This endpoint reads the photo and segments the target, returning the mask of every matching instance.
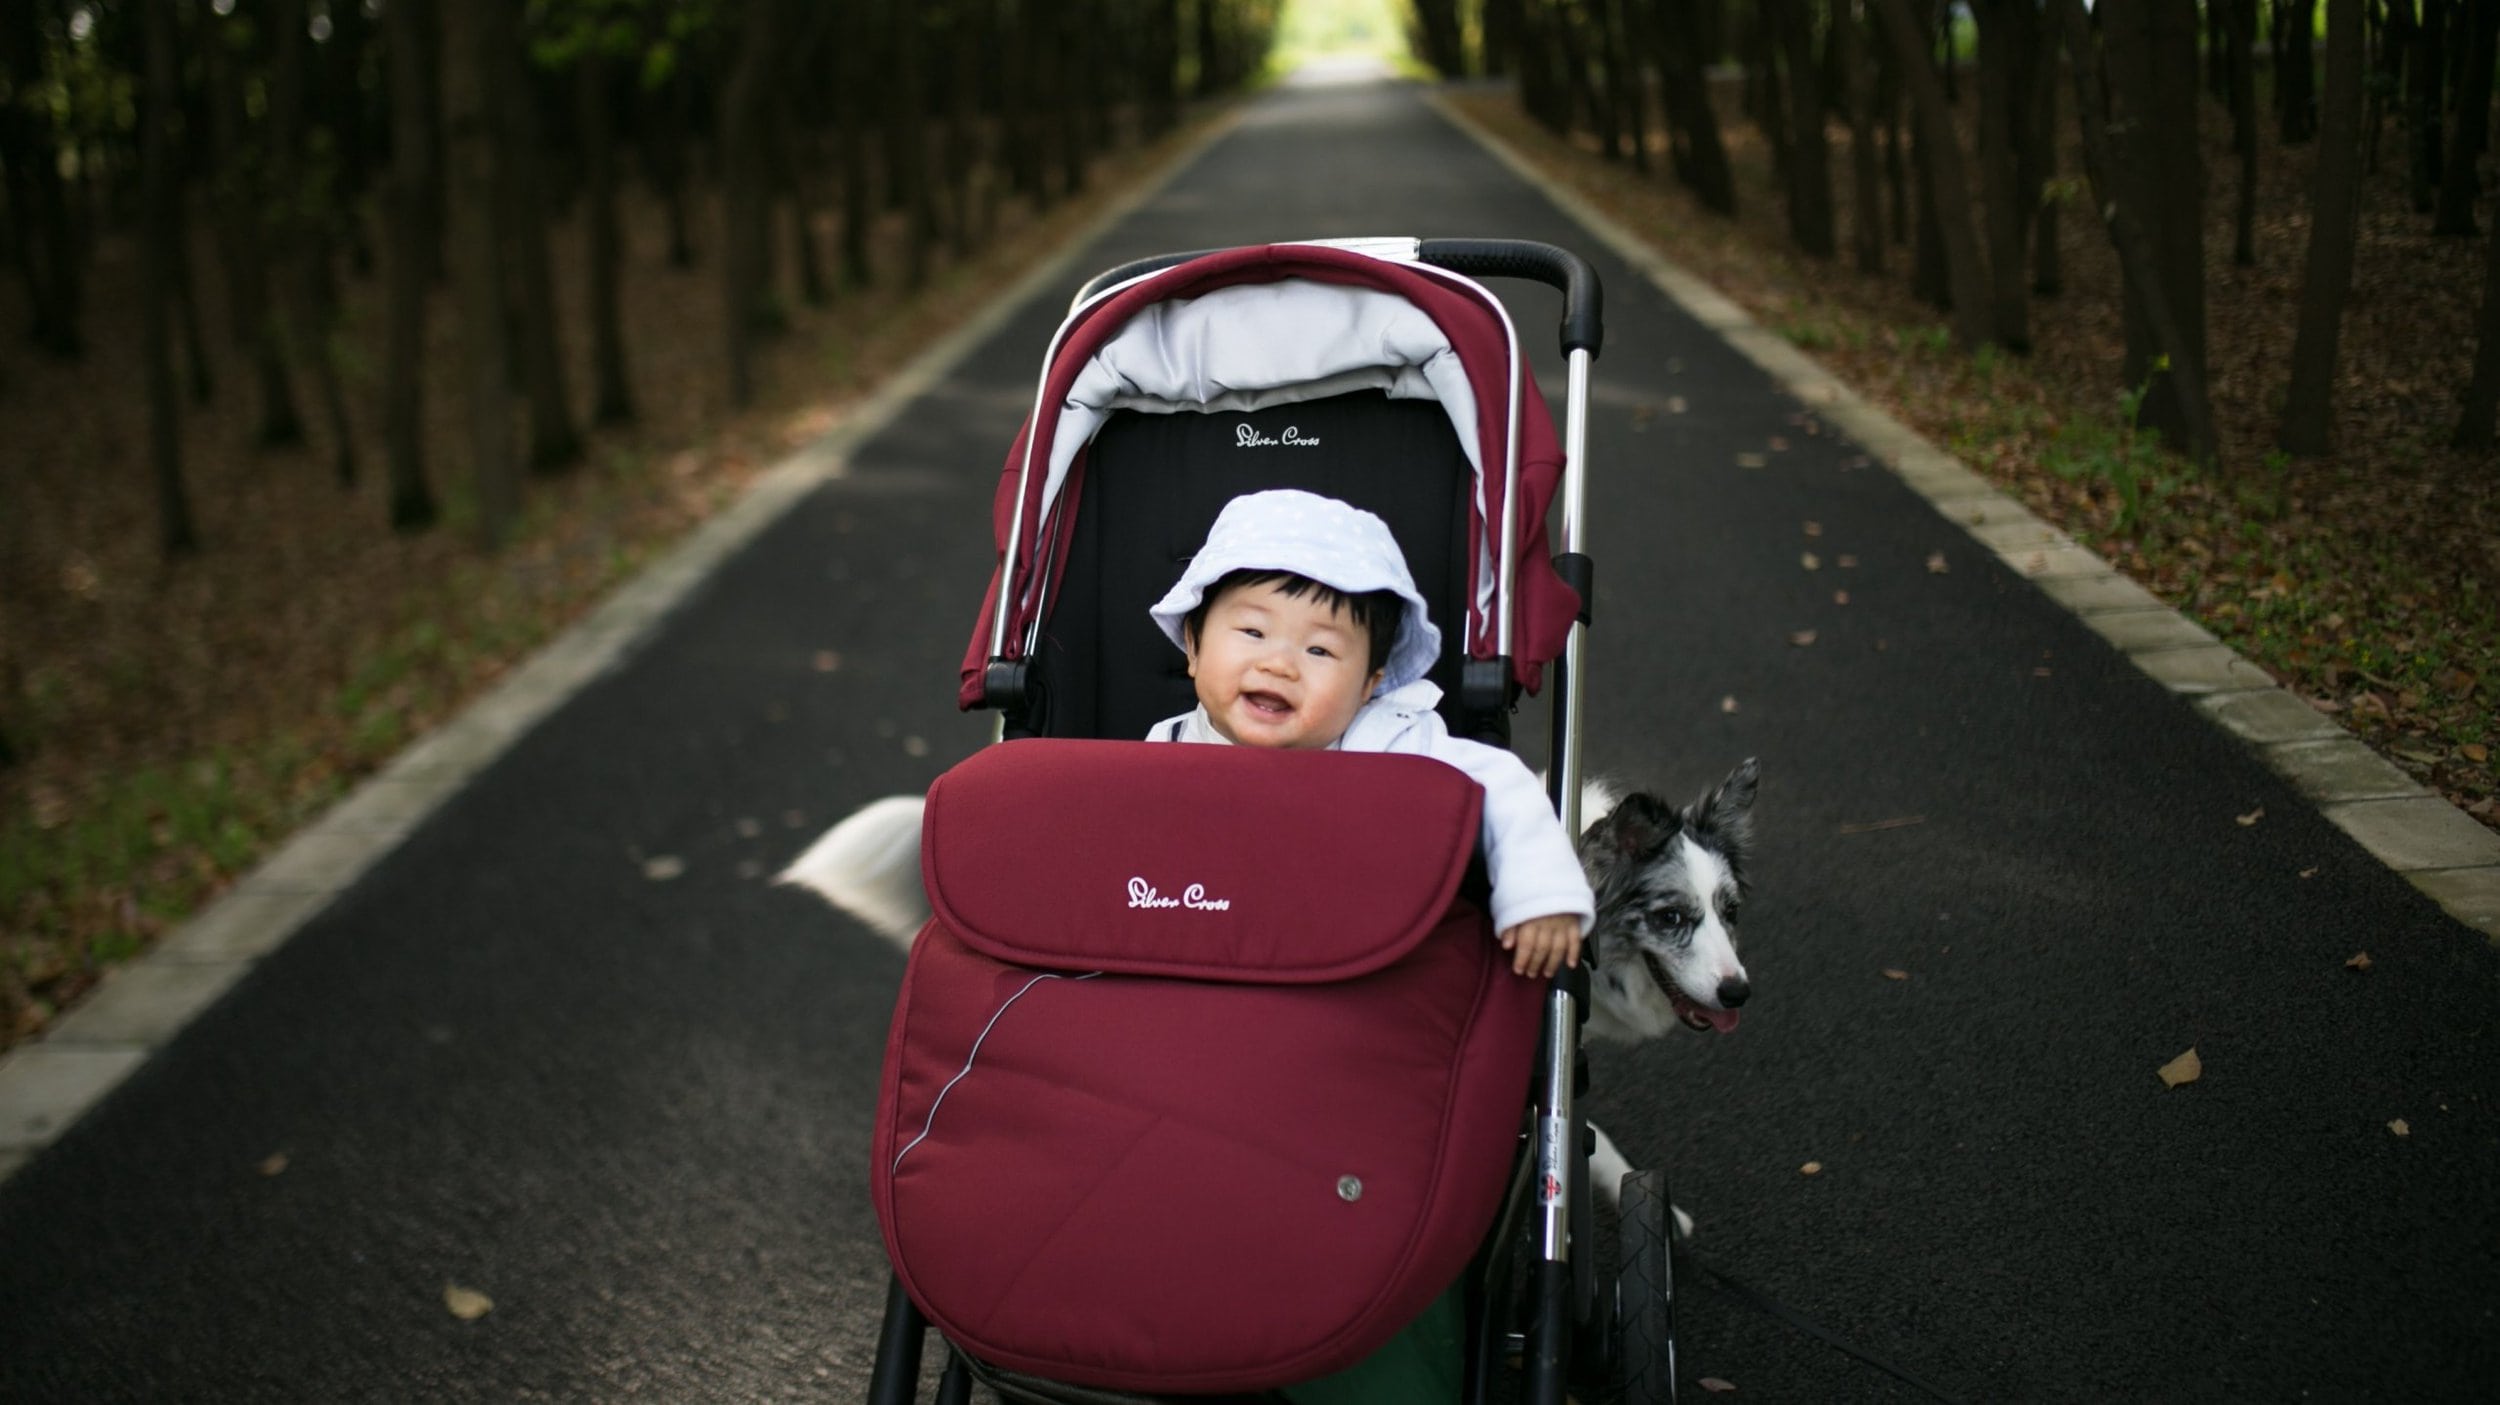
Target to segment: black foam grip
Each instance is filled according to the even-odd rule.
[[[1559,332],[1564,352],[1584,349],[1595,357],[1602,345],[1602,290],[1596,271],[1581,257],[1557,246],[1535,241],[1496,239],[1428,239],[1419,242],[1422,262],[1470,276],[1523,278],[1543,282],[1564,292],[1566,305]]]

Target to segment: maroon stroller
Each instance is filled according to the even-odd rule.
[[[1551,786],[1566,826],[1576,831],[1580,750],[1574,697],[1591,567],[1579,550],[1582,415],[1600,328],[1598,282],[1583,260],[1548,245],[1512,241],[1373,240],[1265,246],[1143,260],[1093,279],[1052,341],[1034,409],[1008,456],[994,511],[1000,562],[964,662],[961,702],[1000,711],[1002,740],[943,776],[928,794],[921,861],[934,916],[915,943],[891,1031],[873,1153],[873,1192],[894,1274],[870,1397],[878,1405],[914,1400],[928,1324],[951,1344],[938,1399],[963,1401],[976,1378],[1010,1400],[1079,1401],[1253,1396],[1344,1369],[1377,1349],[1456,1282],[1467,1290],[1467,1399],[1479,1403],[1515,1368],[1539,1405],[1618,1381],[1627,1402],[1673,1399],[1672,1280],[1664,1187],[1648,1172],[1627,1181],[1618,1243],[1599,1252],[1578,1112],[1583,970],[1543,983],[1514,978],[1491,936],[1475,849],[1481,794],[1461,772],[1421,757],[1142,744],[1147,727],[1193,702],[1181,658],[1147,616],[1227,500],[1289,486],[1348,500],[1388,522],[1446,639],[1433,679],[1453,733],[1502,744],[1521,693],[1544,691],[1553,721]],[[1570,383],[1564,445],[1528,372],[1508,314],[1472,275],[1531,277],[1562,290]],[[1560,496],[1561,553],[1545,519]]]

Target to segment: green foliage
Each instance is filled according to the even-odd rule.
[[[2147,381],[2118,395],[2117,414],[2109,420],[2080,416],[2064,421],[2041,451],[2042,465],[2068,480],[2098,480],[2108,483],[2119,498],[2120,510],[2112,526],[2123,533],[2140,526],[2145,510],[2176,489],[2182,479],[2178,462],[2162,455],[2159,432],[2137,427],[2137,414],[2150,383],[2149,372]],[[2155,361],[2153,374],[2166,367],[2166,358]]]

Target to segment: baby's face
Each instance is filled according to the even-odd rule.
[[[1322,605],[1312,594],[1290,597],[1274,581],[1229,589],[1207,610],[1199,637],[1184,642],[1197,695],[1217,732],[1238,745],[1319,750],[1335,744],[1381,680],[1382,672],[1368,670],[1370,635],[1338,606]]]

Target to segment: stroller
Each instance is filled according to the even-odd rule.
[[[914,945],[889,1039],[873,1150],[873,1196],[894,1271],[869,1395],[874,1405],[914,1401],[930,1324],[951,1347],[936,1398],[960,1403],[976,1380],[1017,1402],[1259,1397],[1362,1361],[1456,1283],[1466,1294],[1466,1400],[1674,1399],[1674,1255],[1665,1185],[1654,1171],[1626,1179],[1612,1252],[1600,1252],[1581,1116],[1585,966],[1544,983],[1514,978],[1490,936],[1476,842],[1481,795],[1463,774],[1424,757],[1139,744],[1150,724],[1194,702],[1182,659],[1147,616],[1229,499],[1284,486],[1340,497],[1388,522],[1446,639],[1433,677],[1452,733],[1504,745],[1520,693],[1550,689],[1552,797],[1569,832],[1579,830],[1578,683],[1592,567],[1579,548],[1587,375],[1601,338],[1599,284],[1585,261],[1554,246],[1516,241],[1364,240],[1284,244],[1148,259],[1103,272],[1080,291],[1050,347],[1033,411],[1008,455],[993,513],[1000,560],[964,661],[960,702],[999,711],[1001,740],[941,777],[926,800],[921,871],[934,916]],[[1561,446],[1504,308],[1474,277],[1530,277],[1563,291],[1569,407]],[[1545,514],[1560,495],[1562,552],[1552,552]]]

